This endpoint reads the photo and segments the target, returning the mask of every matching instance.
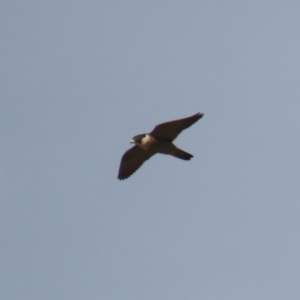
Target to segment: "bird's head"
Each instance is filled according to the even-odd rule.
[[[139,145],[143,143],[143,140],[146,136],[146,134],[139,134],[141,135],[137,135],[132,138],[130,142],[131,143],[135,143],[133,144]]]

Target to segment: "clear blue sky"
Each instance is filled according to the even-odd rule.
[[[221,300],[269,299],[300,299],[300,184],[299,180],[300,160],[299,119],[300,103],[300,3],[296,1],[10,1],[3,0],[0,6],[1,65],[0,134],[1,170],[0,193],[1,200],[0,217],[1,250],[0,255],[0,298],[10,300],[100,300],[168,300],[195,299]],[[195,156],[188,162],[161,155],[152,158],[127,181],[116,180],[121,156],[130,146],[129,141],[133,135],[151,131],[156,124],[194,114],[200,111],[205,113],[204,118],[180,135],[174,143]]]

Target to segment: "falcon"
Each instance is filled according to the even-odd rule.
[[[180,133],[185,129],[186,129],[202,118],[204,114],[199,112],[199,113],[189,117],[177,120],[166,122],[158,125],[149,133],[136,135],[129,141],[135,145],[124,153],[119,168],[118,179],[123,180],[130,176],[147,160],[157,153],[170,155],[183,160],[189,160],[194,156],[176,147],[173,142]]]

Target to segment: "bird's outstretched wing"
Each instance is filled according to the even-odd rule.
[[[185,129],[189,127],[199,120],[199,119],[203,117],[204,113],[198,113],[194,115],[189,117],[177,120],[167,122],[157,125],[150,134],[151,135],[156,138],[172,141]]]
[[[153,152],[144,150],[137,146],[133,146],[133,147],[126,151],[123,156],[121,160],[120,166],[119,168],[118,179],[122,180],[127,178],[133,174],[142,164],[152,156],[156,153]]]

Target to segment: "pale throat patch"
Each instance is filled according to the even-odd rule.
[[[140,147],[147,150],[148,149],[150,145],[149,146],[149,141],[150,143],[152,138],[147,134],[146,133],[145,137],[142,138],[141,143],[142,144],[139,144]]]
[[[142,138],[142,144],[148,144],[146,143],[150,142],[151,139],[149,135],[147,134],[146,133],[145,137]]]

